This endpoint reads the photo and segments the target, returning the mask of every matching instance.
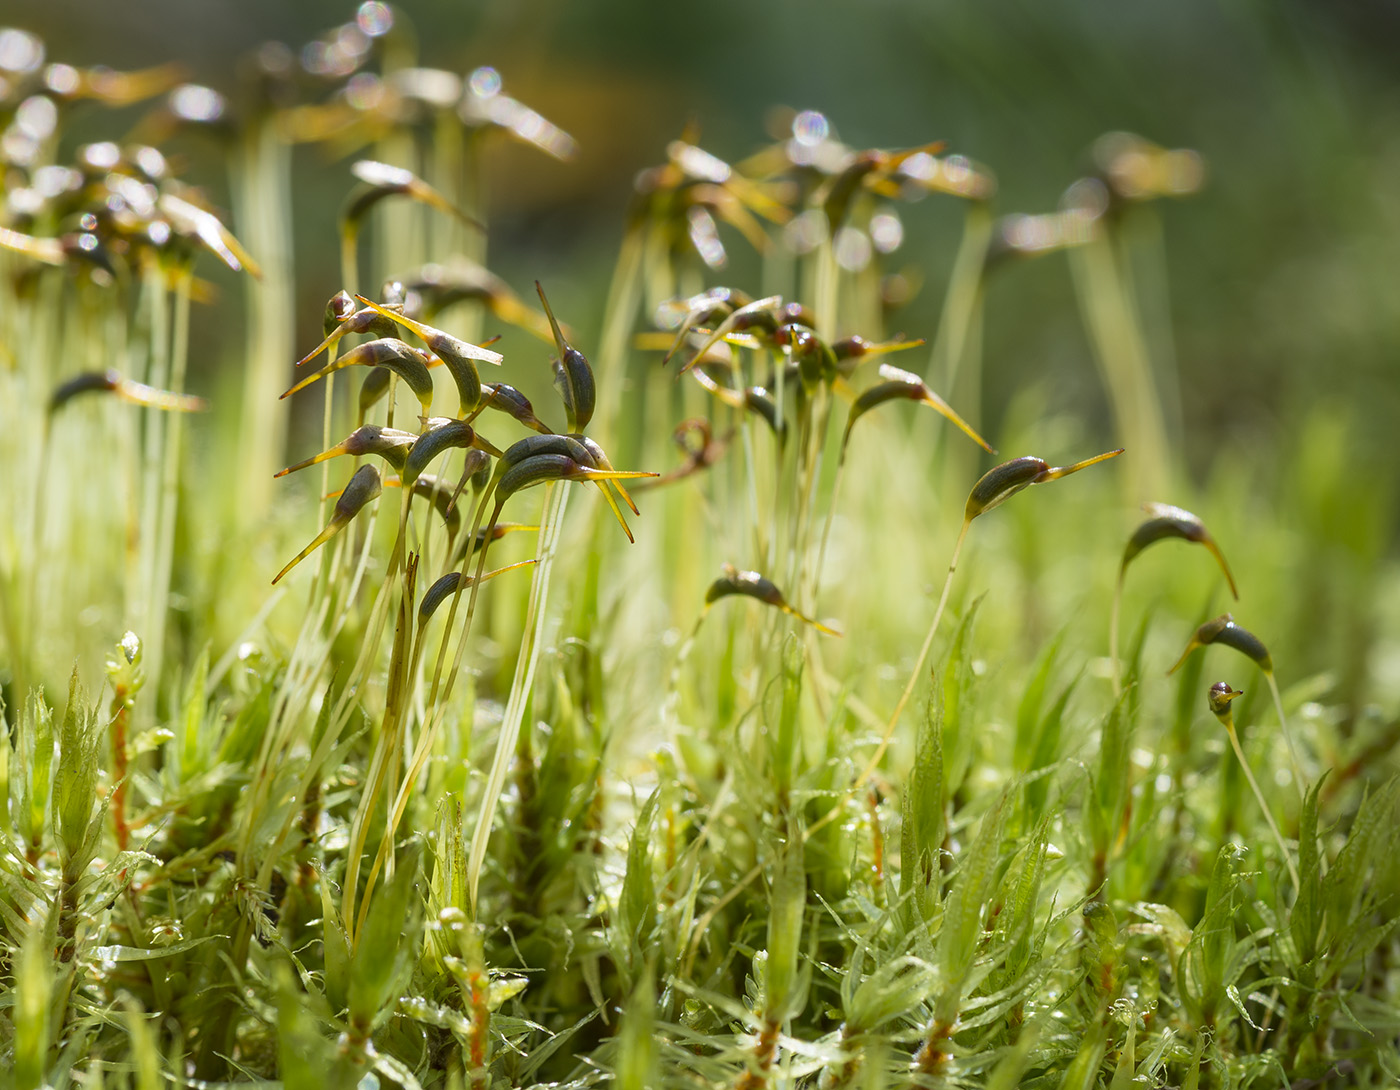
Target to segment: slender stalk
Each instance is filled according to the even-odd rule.
[[[1305,781],[1292,736],[1286,719],[1279,689],[1273,671],[1265,673],[1288,751],[1294,780],[1300,799],[1304,799],[1306,795]]]
[[[146,674],[153,696],[151,704],[154,711],[159,698],[165,648],[165,637],[173,563],[174,543],[178,514],[181,449],[184,426],[183,413],[171,413],[167,431],[161,480],[160,520],[152,598]],[[188,359],[190,296],[193,275],[192,270],[187,264],[175,272],[175,300],[170,388],[176,392],[183,392]]]
[[[908,682],[886,726],[882,740],[858,779],[857,787],[862,786],[873,773],[888,746],[896,728],[900,717],[917,684],[946,606],[953,577],[967,532],[971,524],[970,520],[965,520],[955,545],[945,581],[931,625],[921,648]]]
[[[495,811],[515,749],[543,640],[550,579],[560,537],[569,491],[567,487],[550,481],[546,486],[545,511],[539,532],[538,563],[533,576],[529,606],[526,614],[524,640],[517,659],[516,670],[497,741],[496,749],[468,855],[467,881],[471,917],[477,917],[479,879],[494,821]]]
[[[1242,748],[1232,721],[1227,721],[1225,725],[1233,748],[1287,866],[1295,891],[1299,889],[1300,881],[1297,869],[1267,802],[1253,774]]]
[[[1120,567],[1116,582],[1110,617],[1110,631],[1109,636],[1113,691],[1115,700],[1122,695],[1121,666],[1119,656],[1120,614],[1124,582],[1124,569]]]

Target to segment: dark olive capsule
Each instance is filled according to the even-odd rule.
[[[420,623],[425,622],[431,617],[443,601],[455,593],[462,579],[462,573],[454,571],[446,574],[434,582],[425,594],[419,608],[419,615]]]
[[[482,400],[484,407],[505,413],[523,425],[543,434],[547,434],[551,431],[536,415],[531,402],[516,388],[504,383],[482,383]]]
[[[965,519],[969,521],[982,513],[999,505],[1040,478],[1050,468],[1043,459],[1030,456],[1024,456],[1002,463],[986,473],[977,481],[969,495],[965,509]]]

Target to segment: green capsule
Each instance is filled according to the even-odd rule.
[[[724,574],[710,585],[705,596],[706,609],[723,598],[735,595],[749,597],[775,608],[827,634],[840,636],[840,633],[797,611],[788,604],[783,594],[773,582],[756,571],[742,571],[727,563],[723,568]]]
[[[842,457],[854,423],[865,413],[878,406],[893,400],[911,400],[933,408],[989,453],[997,453],[980,435],[918,376],[886,364],[880,367],[879,374],[884,381],[868,389],[858,396],[851,408],[842,442]]]
[[[1222,552],[1198,516],[1181,508],[1161,503],[1150,502],[1143,505],[1149,518],[1138,526],[1130,538],[1124,550],[1120,571],[1125,571],[1128,565],[1142,550],[1159,541],[1171,538],[1177,538],[1202,545],[1210,551],[1220,565],[1235,599],[1239,597],[1234,579]]]
[[[381,494],[382,482],[378,471],[371,465],[365,465],[358,469],[340,496],[328,524],[306,547],[283,568],[272,581],[274,585],[314,550],[345,527],[367,504]]]
[[[425,415],[430,411],[433,394],[433,381],[428,369],[430,361],[426,354],[395,338],[382,338],[360,345],[290,388],[280,396],[286,398],[333,372],[351,366],[387,367],[404,380],[418,399]]]
[[[558,357],[553,361],[554,383],[562,398],[570,431],[578,432],[583,430],[591,420],[596,406],[596,389],[592,368],[585,356],[567,343],[540,284],[536,280],[536,288],[552,330]]]
[[[969,495],[965,509],[965,521],[969,522],[979,515],[1000,505],[1020,491],[1031,485],[1058,479],[1123,453],[1123,448],[1118,448],[1065,467],[1051,467],[1044,460],[1029,456],[1012,459],[995,467],[978,480]]]
[[[413,482],[433,460],[446,450],[456,448],[473,448],[483,450],[488,454],[499,455],[498,451],[485,440],[475,434],[475,430],[463,420],[451,420],[430,428],[417,438],[407,455],[402,473],[403,480]]]
[[[273,476],[278,478],[338,456],[347,455],[358,457],[372,455],[382,457],[396,469],[402,469],[409,451],[420,436],[410,432],[374,425],[364,425],[353,432],[343,441],[311,458],[282,469]]]

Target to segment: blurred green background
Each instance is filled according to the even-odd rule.
[[[1204,193],[1163,209],[1172,323],[1191,466],[1200,474],[1241,448],[1278,452],[1259,469],[1286,468],[1288,447],[1309,408],[1321,401],[1341,411],[1378,490],[1393,493],[1400,478],[1392,430],[1400,399],[1394,372],[1400,331],[1395,265],[1400,242],[1399,5],[1393,3],[1111,2],[869,3],[576,3],[530,2],[414,3],[400,7],[416,31],[422,63],[462,72],[489,62],[501,71],[508,90],[574,134],[582,147],[575,163],[558,164],[505,141],[496,145],[491,164],[491,264],[519,288],[537,276],[571,280],[561,292],[581,329],[599,312],[633,176],[694,118],[706,148],[733,161],[765,143],[764,111],[775,105],[820,109],[852,146],[902,146],[937,139],[996,170],[1001,211],[1047,211],[1084,168],[1093,138],[1123,128],[1166,145],[1199,148],[1210,169]],[[300,45],[354,14],[352,4],[314,0],[296,3],[157,0],[128,4],[52,0],[0,12],[0,21],[41,33],[57,61],[130,67],[181,58],[194,78],[236,96],[238,58],[267,39]],[[1063,261],[1031,263],[997,279],[987,304],[987,420],[993,431],[1015,390],[1043,382],[1053,403],[1102,419],[1103,400]],[[299,312],[306,341],[335,282],[334,215],[350,181],[343,168],[314,148],[298,150],[297,196]],[[904,215],[908,239],[899,259],[926,270],[922,290],[893,324],[913,336],[930,336],[962,214],[955,202],[930,198]],[[220,195],[225,176],[206,147],[191,147],[189,177]],[[737,258],[732,280],[753,274]],[[201,340],[216,343],[207,321]]]

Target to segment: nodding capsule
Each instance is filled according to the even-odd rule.
[[[409,450],[417,441],[419,436],[413,433],[374,425],[364,425],[353,432],[345,440],[310,458],[279,471],[274,477],[280,477],[341,455],[361,456],[374,455],[382,457],[396,469],[402,470]]]
[[[1244,694],[1242,690],[1233,690],[1229,684],[1224,682],[1217,682],[1211,686],[1208,692],[1208,705],[1211,711],[1223,724],[1231,718],[1230,705],[1236,698]]]
[[[553,362],[554,381],[563,401],[569,429],[575,432],[584,430],[592,418],[596,405],[596,388],[592,369],[586,357],[566,341],[540,283],[536,281],[537,291],[553,334],[558,356]]]
[[[1174,538],[1203,545],[1215,556],[1226,578],[1233,596],[1239,597],[1233,576],[1221,550],[1199,517],[1181,508],[1161,503],[1149,502],[1142,506],[1150,517],[1136,528],[1126,544],[1120,567],[1121,573],[1142,550],[1159,541]]]
[[[425,415],[430,411],[433,393],[433,381],[428,369],[429,360],[426,354],[395,338],[381,338],[358,346],[313,374],[308,376],[282,394],[281,398],[286,398],[334,371],[351,366],[387,367],[402,378],[418,399]]]
[[[359,419],[362,421],[370,409],[388,393],[393,373],[384,367],[376,367],[369,372],[361,387],[358,400]]]
[[[355,303],[348,292],[341,290],[331,297],[326,304],[323,320],[323,335],[327,337],[331,336],[343,322],[350,318],[355,310]]]
[[[567,480],[583,468],[567,455],[556,453],[546,453],[527,456],[509,467],[501,474],[496,487],[497,505],[501,505],[506,498],[521,490],[553,480]]]
[[[314,550],[345,527],[368,503],[381,494],[382,483],[378,470],[369,464],[359,468],[339,497],[331,517],[325,528],[271,580],[274,585]]]
[[[1230,613],[1225,613],[1203,624],[1195,631],[1178,661],[1168,673],[1175,673],[1196,648],[1220,643],[1241,653],[1253,660],[1265,674],[1273,674],[1272,656],[1260,639],[1248,630],[1239,625]]]
[[[407,169],[372,160],[360,160],[352,165],[351,171],[364,185],[350,196],[341,214],[342,230],[352,233],[358,230],[358,224],[373,206],[389,196],[404,195],[434,208],[480,230],[484,230],[483,225],[454,206],[439,192]]]
[[[446,574],[433,583],[426,592],[419,608],[419,616],[420,624],[428,620],[444,600],[455,593],[462,578],[462,573],[455,571]],[[467,583],[469,586],[472,580],[468,578]]]
[[[855,421],[866,412],[889,401],[901,399],[912,400],[932,407],[990,454],[997,452],[958,414],[919,377],[906,371],[884,364],[879,372],[884,381],[864,391],[852,405],[842,443],[843,452]]]
[[[355,334],[365,334],[375,337],[392,337],[397,330],[393,323],[377,311],[368,307],[357,310],[353,310],[333,325],[328,324],[337,297],[328,304],[327,313],[328,326],[324,339],[296,363],[298,368],[309,362],[345,336]]]
[[[1123,453],[1123,448],[1117,448],[1066,466],[1053,468],[1041,459],[1027,456],[1010,460],[993,468],[978,481],[969,495],[965,511],[965,523],[983,513],[999,505],[1029,485],[1051,481],[1070,475],[1095,464],[1115,457]]]
[[[530,401],[517,388],[504,383],[482,383],[482,400],[484,407],[505,413],[523,425],[542,434],[550,434],[551,430],[538,419]]]
[[[48,411],[51,415],[73,398],[85,393],[96,392],[113,392],[119,388],[123,380],[119,372],[114,369],[81,374],[55,387],[50,397]]]
[[[723,568],[724,575],[712,583],[706,592],[705,603],[707,608],[715,602],[727,596],[738,595],[749,597],[771,606],[829,635],[840,635],[840,633],[790,607],[778,586],[757,571],[742,571],[726,563]]]
[[[461,420],[451,420],[429,429],[416,439],[409,451],[401,475],[405,481],[413,483],[432,460],[448,449],[477,446],[486,442],[477,436],[471,425]]]
[[[999,505],[1040,478],[1050,468],[1044,460],[1031,456],[1023,456],[1000,464],[987,472],[978,480],[969,494],[965,508],[965,520],[969,521],[981,514]]]

